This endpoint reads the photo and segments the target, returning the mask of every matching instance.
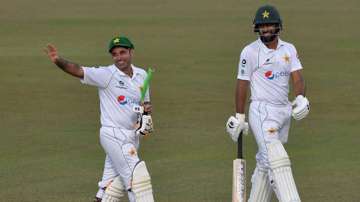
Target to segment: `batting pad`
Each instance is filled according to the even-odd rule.
[[[292,171],[290,165],[291,165],[289,157],[282,144],[278,139],[272,143],[267,145],[268,149],[268,153],[270,166],[270,181],[273,187],[279,201],[282,202],[300,202],[300,198],[293,178]]]
[[[120,202],[122,197],[126,194],[125,193],[124,185],[123,185],[119,176],[117,176],[106,189],[105,192],[105,193],[102,199],[102,202]]]
[[[252,184],[250,196],[248,202],[270,202],[271,200],[272,194],[272,190],[269,179],[268,174],[268,170],[257,166],[254,171],[253,175],[251,179]]]
[[[151,179],[145,163],[144,161],[140,161],[135,167],[133,172],[132,181],[132,186],[131,191],[135,194],[136,202],[154,202],[152,187],[151,183]]]

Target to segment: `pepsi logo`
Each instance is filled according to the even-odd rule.
[[[118,99],[117,99],[120,104],[123,105],[127,104],[127,100],[125,96],[123,95],[118,96]]]
[[[274,79],[274,75],[272,71],[268,71],[266,72],[265,73],[265,77],[270,80]]]
[[[265,77],[270,80],[277,79],[281,77],[289,77],[290,75],[290,73],[285,71],[280,72],[266,71],[265,73]]]

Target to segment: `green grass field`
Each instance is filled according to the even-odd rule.
[[[213,0],[182,1],[148,0],[90,0],[36,1],[4,0],[0,9],[1,28],[0,33],[0,91],[1,95],[0,108],[0,201],[33,202],[37,201],[66,202],[90,202],[97,191],[97,181],[101,177],[104,158],[104,153],[98,141],[99,113],[97,89],[79,84],[78,80],[65,74],[50,63],[42,50],[48,42],[54,43],[65,58],[87,65],[110,64],[111,59],[106,50],[108,41],[118,33],[127,35],[134,41],[136,55],[134,63],[139,66],[156,68],[152,85],[152,100],[154,107],[155,134],[142,142],[140,153],[151,171],[157,202],[198,202],[202,201],[227,202],[231,200],[232,161],[235,157],[236,147],[225,132],[225,121],[234,111],[234,91],[239,53],[246,44],[256,39],[251,27],[254,12],[266,1],[236,0],[219,1]],[[271,1],[278,7],[284,21],[283,40],[294,43],[300,55],[307,84],[307,94],[312,106],[310,115],[301,122],[293,122],[287,150],[292,160],[294,175],[302,200],[306,202],[343,202],[360,201],[360,157],[359,146],[360,84],[358,80],[360,61],[359,27],[356,23],[359,15],[359,0],[287,1]],[[246,154],[248,169],[248,186],[255,163],[254,157],[256,150],[253,136],[246,136]]]

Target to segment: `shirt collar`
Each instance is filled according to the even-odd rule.
[[[141,75],[141,70],[140,72],[139,68],[135,67],[132,63],[131,65],[133,70],[133,77],[136,75]]]
[[[137,68],[132,64],[131,63],[131,67],[133,71],[133,74],[132,79],[136,77],[134,76],[140,75],[141,73],[138,68]],[[113,65],[115,69],[116,68],[121,76],[129,76],[127,75],[122,71],[118,68],[117,68],[115,64]]]
[[[257,39],[259,40],[257,40],[260,47],[265,53],[269,53],[276,50],[274,50],[275,49],[270,49],[262,42],[260,38]],[[276,51],[277,50],[284,45],[284,41],[283,41],[279,38],[278,37],[278,42],[277,46]]]

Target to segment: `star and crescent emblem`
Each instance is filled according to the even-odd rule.
[[[286,63],[289,63],[290,61],[290,57],[288,55],[284,55],[284,57],[283,58]]]
[[[266,10],[262,13],[263,19],[268,18],[269,18],[269,14],[271,14]]]
[[[119,40],[121,39],[117,38],[113,40],[113,43],[119,43],[121,41]]]

